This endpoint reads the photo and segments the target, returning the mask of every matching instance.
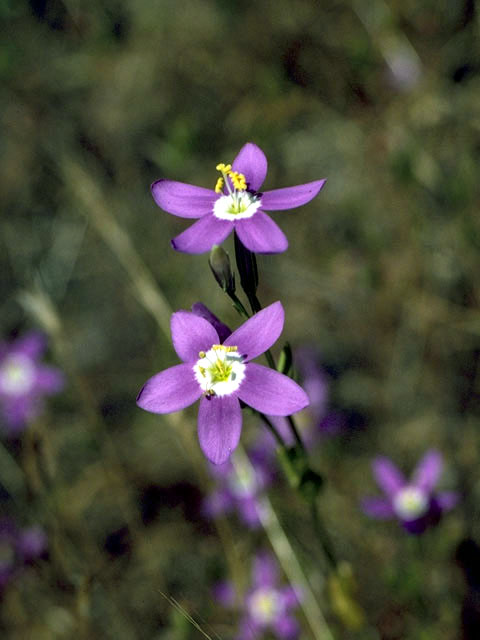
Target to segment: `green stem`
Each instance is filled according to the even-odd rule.
[[[332,541],[328,532],[324,525],[319,512],[317,503],[315,499],[312,499],[310,503],[310,510],[315,533],[327,560],[332,570],[337,570],[338,565]]]
[[[276,428],[266,415],[259,413],[258,415],[265,424],[272,434],[276,440],[279,445],[283,447],[285,446],[285,443],[282,437]]]

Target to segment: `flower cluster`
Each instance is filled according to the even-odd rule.
[[[200,219],[172,241],[172,247],[178,251],[192,254],[208,252],[215,244],[221,244],[234,229],[242,244],[252,252],[266,254],[284,252],[288,246],[288,240],[279,227],[265,212],[291,209],[306,204],[316,196],[326,181],[318,180],[306,184],[264,192],[259,192],[267,173],[267,160],[262,150],[253,143],[247,143],[242,148],[231,165],[219,164],[216,169],[222,173],[213,190],[175,181],[163,179],[154,182],[151,188],[153,197],[157,205],[169,213],[179,217]]]
[[[429,450],[421,460],[415,470],[412,479],[408,482],[400,471],[391,460],[385,457],[377,457],[372,464],[373,472],[377,483],[384,493],[386,498],[365,498],[362,503],[362,508],[371,518],[384,519],[396,518],[409,533],[416,534],[423,533],[428,527],[438,523],[443,513],[453,508],[458,500],[458,494],[450,491],[435,492],[435,488],[442,472],[443,466],[443,461],[440,453],[434,450]]]
[[[23,430],[29,421],[33,420],[42,410],[44,396],[57,393],[64,387],[64,378],[61,372],[56,368],[43,364],[41,359],[46,349],[46,341],[44,336],[37,332],[31,332],[9,344],[5,343],[0,345],[0,406],[3,419],[3,427],[8,436],[15,436]]]
[[[239,630],[236,636],[236,640],[256,640],[269,632],[274,633],[276,637],[287,640],[293,640],[299,636],[299,625],[293,613],[301,601],[301,591],[293,586],[283,586],[279,580],[279,569],[277,563],[271,555],[266,553],[258,553],[254,560],[251,577],[251,585],[243,601]],[[234,589],[232,583],[222,583],[215,588],[216,600],[225,606],[230,607],[235,607]]]
[[[47,547],[47,539],[43,530],[38,527],[32,527],[23,529],[19,528],[13,519],[5,517],[0,520],[0,592],[22,571],[24,567],[31,563],[45,552]]]

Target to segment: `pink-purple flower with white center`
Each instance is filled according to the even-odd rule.
[[[204,511],[206,515],[215,517],[220,514],[228,513],[235,510],[243,522],[250,528],[256,528],[261,524],[260,515],[261,506],[259,499],[263,492],[273,481],[272,458],[267,449],[253,449],[247,453],[253,465],[245,466],[239,460],[234,466],[230,460],[220,465],[210,465],[210,471],[215,481],[215,488],[204,500]]]
[[[14,520],[8,517],[0,518],[0,593],[19,573],[23,568],[37,559],[46,551],[47,545],[47,539],[45,534],[41,528],[35,526],[23,529],[19,528]]]
[[[216,169],[222,173],[214,190],[170,180],[162,179],[153,183],[151,189],[156,204],[170,214],[185,218],[199,219],[196,223],[171,241],[173,248],[181,252],[196,254],[207,252],[216,244],[221,244],[234,229],[243,245],[252,252],[264,254],[281,253],[287,249],[288,241],[283,232],[265,212],[291,209],[306,204],[316,196],[326,181],[319,180],[301,185],[264,192],[259,192],[267,173],[267,160],[262,150],[253,143],[247,143],[242,148],[231,165],[219,164]]]
[[[237,446],[242,428],[241,401],[259,412],[274,415],[290,415],[308,406],[308,397],[298,384],[283,374],[251,361],[269,349],[281,334],[284,322],[284,311],[280,302],[276,302],[254,315],[232,333],[222,340],[214,323],[194,312],[180,311],[172,314],[171,327],[173,346],[182,363],[159,373],[148,380],[138,395],[137,405],[146,410],[158,414],[170,413],[185,408],[199,400],[198,433],[201,449],[209,460],[215,464],[220,464],[226,461]]]
[[[434,450],[429,450],[421,460],[417,466],[411,481],[407,481],[401,472],[390,459],[383,457],[377,457],[372,464],[372,469],[377,483],[384,493],[386,498],[365,498],[362,502],[362,507],[365,513],[373,518],[380,519],[386,519],[397,518],[405,529],[410,533],[415,534],[423,533],[427,527],[438,524],[443,513],[453,508],[458,501],[458,494],[451,491],[444,491],[436,492],[435,488],[442,472],[443,462],[441,454]]]
[[[254,560],[252,575],[252,585],[243,601],[244,607],[239,630],[236,636],[236,640],[257,640],[269,632],[273,633],[276,637],[286,640],[293,640],[298,637],[300,629],[297,621],[293,614],[301,600],[301,591],[291,586],[284,586],[279,583],[279,570],[276,561],[269,553],[259,553]],[[233,588],[228,582],[216,586],[215,595],[219,603],[232,608],[235,604]]]
[[[9,344],[5,343],[0,345],[0,406],[3,417],[3,426],[8,436],[15,436],[23,430],[29,421],[33,420],[41,411],[43,406],[43,397],[60,392],[64,385],[64,375],[56,368],[43,364],[40,360],[46,349],[46,340],[43,334],[36,332],[31,332]]]

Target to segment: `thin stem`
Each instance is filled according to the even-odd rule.
[[[305,445],[292,416],[287,416],[287,420],[290,428],[298,445],[300,446],[303,451],[307,451]]]
[[[267,416],[261,413],[258,413],[258,414],[262,421],[263,421],[274,437],[279,445],[283,447],[285,446],[285,443],[282,437],[279,432],[273,424],[268,418]]]
[[[310,508],[312,520],[315,532],[330,566],[333,570],[337,569],[338,565],[332,541],[329,534],[324,525],[319,512],[317,503],[315,499],[312,499],[310,503]]]

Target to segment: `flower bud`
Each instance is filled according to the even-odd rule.
[[[214,245],[211,250],[209,258],[209,265],[214,276],[217,282],[224,291],[229,294],[235,292],[235,280],[234,275],[231,269],[230,260],[228,255],[223,248],[217,245]]]

